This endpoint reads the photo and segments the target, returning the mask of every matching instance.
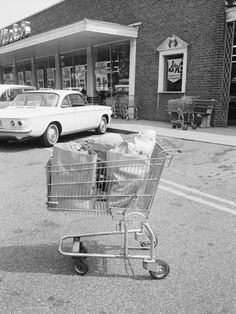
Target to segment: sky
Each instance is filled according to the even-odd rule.
[[[21,21],[22,20],[28,16],[38,12],[59,2],[61,2],[61,0],[0,0],[0,29],[4,28],[6,26],[10,25],[19,20]]]

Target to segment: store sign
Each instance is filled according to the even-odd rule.
[[[183,59],[181,58],[177,58],[173,59],[169,59],[168,62],[168,71],[167,78],[170,82],[174,83],[179,80],[181,79],[182,73]]]
[[[0,32],[0,47],[14,42],[27,37],[30,35],[31,35],[31,27],[30,25],[31,23],[27,21],[22,21],[20,27],[18,24],[14,24],[12,28],[10,29],[1,29]]]

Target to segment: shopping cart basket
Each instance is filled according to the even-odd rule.
[[[154,249],[157,244],[157,238],[149,224],[148,219],[151,208],[162,172],[164,166],[169,166],[174,154],[178,152],[177,150],[165,151],[160,145],[156,143],[152,153],[151,158],[145,158],[143,154],[135,158],[131,155],[129,159],[122,157],[123,155],[118,153],[107,151],[105,162],[96,161],[85,163],[56,165],[52,163],[52,157],[50,158],[46,167],[47,177],[47,209],[53,211],[77,212],[84,213],[110,215],[116,220],[116,229],[112,231],[82,234],[73,234],[62,237],[59,244],[59,252],[63,255],[72,257],[74,270],[81,275],[86,274],[89,268],[86,257],[91,257],[133,259],[139,259],[143,260],[143,267],[150,272],[151,277],[155,279],[160,279],[165,278],[168,274],[170,269],[168,264],[161,260],[155,258]],[[89,238],[109,235],[121,235],[122,239],[121,250],[120,254],[105,254],[89,253],[81,238]],[[131,246],[129,241],[132,234],[134,237],[135,246]],[[71,247],[68,252],[68,248],[65,243],[71,241]],[[135,251],[143,253],[135,254]]]

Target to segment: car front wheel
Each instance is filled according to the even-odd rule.
[[[42,144],[46,147],[50,147],[57,143],[57,142],[59,138],[59,130],[57,124],[53,123],[51,123],[47,128],[43,135],[42,136],[41,140]]]
[[[99,134],[104,134],[106,132],[107,126],[107,119],[103,116],[101,119],[100,123],[97,129],[96,128],[96,133]]]

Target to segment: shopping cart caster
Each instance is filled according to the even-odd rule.
[[[88,252],[88,251],[85,245],[81,242],[79,237],[77,237],[79,238],[75,237],[73,242],[72,251],[74,253],[83,253],[87,254]],[[85,257],[82,258],[86,259],[86,255]]]
[[[73,261],[73,267],[76,273],[80,275],[81,276],[83,276],[88,272],[89,268],[87,263],[84,259],[82,256],[82,258],[80,257],[72,257]]]
[[[150,247],[150,239],[142,241],[140,241],[140,244],[143,249],[147,248],[148,250]],[[157,236],[155,234],[154,244],[154,248],[157,246],[158,242]]]
[[[154,260],[144,260],[143,263],[143,267],[148,270],[150,274],[153,279],[163,279],[168,275],[170,271],[170,267],[169,266],[165,261],[158,259]]]
[[[193,130],[197,129],[197,125],[195,124],[193,124],[192,127]]]
[[[183,130],[187,130],[188,127],[187,124],[183,124],[182,129]]]
[[[176,128],[176,124],[175,123],[171,123],[172,128],[176,129],[174,128]]]
[[[87,254],[88,253],[88,249],[86,248],[82,242],[80,242],[80,253],[83,253]],[[84,258],[86,258],[85,256]]]
[[[86,256],[78,257],[74,256],[72,257],[73,263],[73,267],[76,273],[82,276],[86,274],[87,273],[89,269],[88,265],[85,260],[86,258]],[[74,240],[72,248],[72,252],[75,253],[83,253],[87,254],[88,252],[87,248],[84,246],[79,237],[75,237]]]

